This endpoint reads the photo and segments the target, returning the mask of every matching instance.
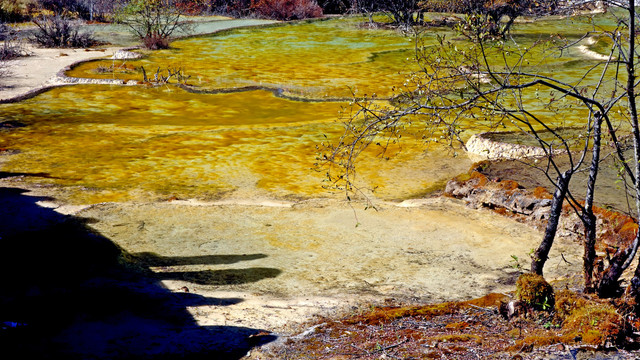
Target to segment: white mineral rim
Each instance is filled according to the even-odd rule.
[[[486,136],[494,133],[490,132],[486,132],[473,135],[467,142],[466,146],[468,153],[476,155],[488,160],[509,159],[509,160],[536,157],[542,157],[547,155],[544,149],[540,147],[502,142],[489,139]],[[555,153],[560,153],[560,150],[556,150]]]

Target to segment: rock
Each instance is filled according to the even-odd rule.
[[[515,213],[526,215],[530,215],[537,213],[538,218],[542,217],[544,210],[548,212],[548,208],[551,203],[549,199],[539,197],[536,193],[523,188],[515,181],[506,180],[502,181],[498,180],[490,180],[484,175],[477,172],[473,172],[469,180],[463,181],[456,179],[449,181],[445,188],[445,194],[463,200],[473,207],[503,208]]]
[[[468,152],[477,155],[481,156],[487,159],[517,159],[541,157],[547,156],[546,155],[545,151],[540,147],[516,144],[502,142],[489,139],[487,135],[494,134],[490,132],[475,134],[467,141],[466,146]],[[559,149],[553,152],[556,153],[563,153]]]
[[[526,307],[520,301],[516,300],[512,300],[505,303],[501,303],[499,307],[499,312],[505,319],[509,320],[515,317],[519,317],[520,316],[526,314]]]

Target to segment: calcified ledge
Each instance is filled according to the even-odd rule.
[[[86,84],[130,86],[138,85],[138,81],[133,80],[125,81],[125,80],[111,79],[75,78],[66,76],[66,72],[83,63],[100,60],[108,59],[100,56],[92,58],[86,58],[75,62],[63,68],[50,78],[46,77],[43,78],[36,84],[31,85],[29,90],[2,98],[2,91],[0,91],[0,104],[15,103],[32,98],[54,88],[72,85]],[[177,38],[186,38],[200,36],[206,36],[230,30],[252,27],[264,27],[282,23],[278,21],[269,21],[265,23],[242,25],[236,25],[218,29],[214,31],[198,33],[187,36],[182,36]],[[130,51],[136,49],[140,48],[140,46],[134,46],[116,50],[114,54],[110,59],[120,60],[131,59],[137,59],[144,55]],[[47,62],[46,58],[40,61]]]
[[[54,78],[49,81],[55,86],[59,86],[81,84],[115,85],[135,85],[139,82],[134,80],[108,79],[80,78],[67,76],[66,73],[81,64],[90,61],[102,60],[100,58],[95,60],[82,60],[69,65],[59,71]],[[142,54],[131,51],[140,47],[133,47],[117,50],[109,59],[118,60],[124,60],[139,59],[143,57]]]
[[[45,84],[40,87],[27,92],[21,95],[5,99],[0,99],[0,104],[5,103],[16,103],[36,96],[54,88],[73,85],[107,85],[130,86],[144,86],[148,85],[137,80],[107,79],[71,77],[66,75],[66,72],[81,64],[92,61],[100,60],[102,59],[93,59],[91,60],[81,60],[63,68],[51,79]],[[188,92],[198,94],[218,94],[235,93],[251,91],[267,91],[272,93],[275,97],[293,101],[306,102],[339,102],[352,101],[353,98],[342,97],[332,98],[311,98],[289,95],[285,89],[257,85],[232,88],[214,89],[201,89],[190,85],[180,84],[167,84],[176,86]],[[144,56],[136,52],[127,51],[133,49],[127,49],[123,50],[118,50],[111,59],[138,59]],[[385,98],[379,98],[383,100],[389,100]]]
[[[540,147],[502,142],[493,140],[488,138],[488,135],[495,134],[497,132],[485,132],[483,133],[475,134],[467,141],[466,146],[468,153],[480,156],[486,159],[491,160],[507,159],[508,160],[528,158],[543,157],[547,155],[544,149]],[[564,152],[560,150],[555,150],[554,153],[558,154]]]
[[[71,85],[86,84],[119,85],[136,85],[137,81],[127,81],[116,79],[102,79],[80,78],[66,76],[66,72],[83,63],[90,61],[95,61],[96,59],[87,60],[83,59],[66,66],[57,72],[55,76],[48,80],[40,86],[24,93],[20,95],[4,99],[0,99],[0,104],[7,103],[16,103],[36,96],[54,88]],[[110,59],[139,59],[144,55],[130,51],[139,47],[134,47],[117,50]]]

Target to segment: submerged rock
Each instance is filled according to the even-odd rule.
[[[24,124],[18,121],[12,120],[8,120],[4,121],[0,121],[0,129],[12,129],[17,128],[26,127],[26,124]]]

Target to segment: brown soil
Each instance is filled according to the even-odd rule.
[[[268,345],[260,352],[254,352],[250,359],[457,359],[637,359],[638,352],[619,349],[604,343],[589,343],[586,331],[579,332],[569,331],[555,321],[553,312],[530,312],[526,315],[507,320],[499,312],[499,305],[508,300],[508,296],[501,294],[490,294],[482,298],[464,302],[454,302],[423,306],[386,307],[363,310],[338,318],[324,318],[310,324],[297,335],[274,345]],[[597,332],[598,326],[593,326],[591,331]]]

